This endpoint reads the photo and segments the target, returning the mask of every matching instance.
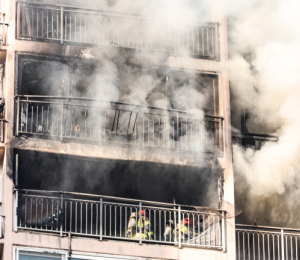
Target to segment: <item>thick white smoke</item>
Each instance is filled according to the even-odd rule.
[[[247,126],[250,132],[276,134],[280,137],[278,143],[266,143],[259,152],[249,149],[245,150],[237,146],[233,147],[236,182],[237,204],[245,204],[244,209],[248,214],[249,220],[254,223],[254,219],[264,215],[263,220],[273,225],[298,226],[300,223],[297,219],[296,209],[300,206],[297,198],[300,191],[300,137],[299,133],[300,121],[300,34],[300,18],[299,14],[300,2],[296,0],[261,1],[255,0],[245,0],[239,1],[229,0],[228,8],[231,25],[230,41],[231,47],[230,74],[232,91],[234,99],[233,110],[233,124],[237,123],[239,112],[246,108],[250,113],[250,118],[247,122]]]

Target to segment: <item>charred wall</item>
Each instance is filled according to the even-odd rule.
[[[15,154],[18,154],[18,184],[21,189],[51,190],[58,191],[69,191],[112,196],[172,203],[174,194],[177,203],[189,205],[214,206],[217,202],[217,171],[210,168],[204,168],[188,166],[174,166],[172,165],[115,160],[105,160],[82,157],[71,156],[20,150],[15,150]]]

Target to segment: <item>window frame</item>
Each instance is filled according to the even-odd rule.
[[[20,247],[16,247],[14,251],[14,254],[13,259],[15,260],[19,260],[20,258],[20,254],[24,253],[30,255],[34,256],[55,257],[60,256],[60,259],[63,260],[68,260],[68,254],[66,251],[60,250],[55,250],[49,249],[43,248],[45,249],[39,248],[30,248]],[[53,260],[55,260],[58,258],[53,258]]]

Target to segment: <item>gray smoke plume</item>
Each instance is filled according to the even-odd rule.
[[[250,0],[240,1],[228,0],[228,9],[230,17],[230,45],[231,49],[230,66],[230,76],[233,101],[232,108],[233,126],[239,127],[240,114],[244,109],[250,113],[250,117],[247,123],[247,127],[250,132],[257,133],[276,134],[280,137],[278,143],[266,143],[259,152],[249,149],[245,150],[237,146],[233,146],[234,164],[236,179],[236,195],[237,205],[244,205],[244,216],[248,222],[253,224],[256,217],[260,218],[262,224],[293,226],[300,226],[298,215],[300,186],[299,172],[300,174],[300,136],[298,132],[300,125],[300,86],[300,41],[299,14],[300,2],[293,0],[266,1]]]
[[[167,111],[160,117],[154,117],[153,122],[145,115],[136,125],[147,132],[143,136],[146,145],[155,141],[155,146],[162,146],[163,142],[173,149],[165,149],[164,153],[173,153],[175,147],[174,142],[180,143],[180,148],[187,148],[197,151],[195,157],[202,157],[198,161],[204,160],[199,152],[204,150],[205,141],[214,145],[214,140],[209,142],[209,133],[205,133],[205,127],[203,121],[205,113],[216,115],[213,97],[213,86],[217,85],[217,77],[205,76],[198,78],[199,72],[181,72],[179,65],[174,64],[174,57],[170,57],[168,46],[172,30],[176,29],[181,36],[191,33],[187,23],[198,20],[207,22],[213,21],[213,17],[211,1],[198,1],[168,0],[158,1],[109,0],[105,1],[89,1],[89,8],[99,9],[113,13],[116,17],[118,13],[138,14],[139,19],[128,18],[125,23],[122,19],[114,19],[115,23],[103,16],[103,22],[100,26],[91,22],[87,38],[93,39],[103,32],[102,45],[109,45],[110,48],[96,48],[84,49],[76,61],[64,64],[66,75],[71,75],[69,79],[58,80],[65,86],[73,85],[68,95],[76,97],[92,98],[102,100],[109,111],[107,118],[94,107],[87,109],[84,102],[78,101],[79,107],[71,107],[64,112],[71,118],[66,120],[69,127],[64,134],[72,136],[75,131],[75,137],[84,137],[85,131],[89,132],[86,137],[103,135],[107,136],[115,134],[111,126],[99,134],[99,122],[115,122],[116,112],[112,108],[111,101],[119,101],[134,104],[164,108],[176,108],[190,113],[196,120],[198,125],[184,122],[184,118],[180,123],[180,138],[173,133],[177,131],[172,123],[175,119],[173,114],[169,123],[166,119],[169,115]],[[69,190],[76,189],[76,184],[82,177],[81,173],[75,176],[67,164],[63,179],[58,186],[57,182],[53,186]],[[164,50],[160,52],[142,53],[135,46],[143,46],[146,40]],[[182,59],[191,59],[188,48],[183,44],[178,46],[177,53]],[[62,4],[83,7],[86,2],[79,0],[65,0]],[[119,129],[129,124],[125,117],[131,117],[130,113],[120,115]],[[201,183],[205,188],[214,186],[209,181],[215,177],[207,174]],[[111,32],[101,30],[114,27],[119,28],[112,39],[105,36]],[[86,188],[91,187],[96,188],[97,184],[92,177],[90,181],[85,181]],[[78,26],[76,32],[72,31],[73,38],[86,28]],[[139,109],[139,116],[144,113],[151,112],[146,108]],[[173,88],[171,97],[167,96],[169,83]],[[49,72],[45,69],[38,78],[45,78]],[[107,179],[98,176],[98,181],[109,183]],[[113,171],[113,167],[107,167],[107,174]],[[66,47],[66,54],[72,57],[72,53],[67,53],[71,49]],[[121,47],[131,48],[135,51],[126,51]],[[28,78],[33,75],[32,71],[28,69]],[[122,137],[126,138],[126,131],[122,131]],[[124,42],[124,36],[128,36],[128,42]],[[65,96],[67,91],[61,92],[61,96]],[[199,133],[203,134],[201,138],[195,136]],[[41,0],[40,2],[49,3],[49,0]],[[26,109],[24,108],[22,113],[24,118]],[[39,83],[34,83],[36,90]],[[139,17],[149,17],[144,20]],[[57,69],[62,73],[64,69]],[[133,118],[137,113],[133,111]],[[59,96],[58,92],[52,95]],[[51,32],[54,36],[56,32]],[[170,67],[171,63],[175,67]],[[218,190],[214,187],[214,191]]]

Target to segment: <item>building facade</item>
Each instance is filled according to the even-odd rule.
[[[197,3],[172,5],[170,12],[158,3],[133,1],[123,4],[119,1],[91,2],[88,7],[84,1],[51,0],[38,1],[2,1],[1,4],[1,112],[1,237],[0,241],[2,260],[67,259],[235,259],[235,241],[234,196],[230,116],[227,23],[222,1],[215,0],[201,6]]]

